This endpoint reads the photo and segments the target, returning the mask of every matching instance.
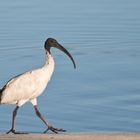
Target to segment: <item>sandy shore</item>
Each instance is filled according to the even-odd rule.
[[[8,139],[13,140],[140,140],[140,134],[28,134],[16,135],[10,134],[8,135],[4,134],[0,134],[0,140],[10,140]]]

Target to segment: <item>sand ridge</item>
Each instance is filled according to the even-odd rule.
[[[6,135],[8,134],[0,134],[0,140],[10,140],[8,139],[13,140],[140,140],[140,134],[22,134],[18,135],[10,134]]]

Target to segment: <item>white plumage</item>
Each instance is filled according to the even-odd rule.
[[[30,71],[15,77],[8,81],[5,86],[1,89],[0,90],[0,104],[16,104],[16,107],[13,112],[12,123],[12,128],[6,133],[10,133],[11,132],[15,134],[21,134],[21,132],[17,132],[15,129],[15,121],[17,112],[20,107],[28,101],[32,103],[34,107],[36,115],[43,121],[48,128],[47,129],[45,132],[45,133],[49,130],[50,130],[55,133],[59,133],[57,132],[60,131],[64,132],[66,130],[55,128],[46,121],[39,111],[37,105],[37,97],[41,94],[42,94],[46,87],[53,73],[54,69],[54,60],[52,55],[50,51],[50,48],[53,47],[57,48],[65,53],[72,61],[74,65],[74,68],[76,68],[76,66],[74,60],[69,52],[54,39],[52,38],[48,38],[45,42],[44,46],[46,54],[46,60],[44,66],[41,68]]]
[[[1,104],[17,104],[19,107],[28,101],[30,101],[33,105],[37,105],[36,98],[37,97],[43,92],[47,85],[51,77],[54,70],[54,61],[52,56],[48,53],[47,55],[47,59],[45,65],[41,68],[31,71],[25,73],[19,76],[14,78],[7,83],[6,86],[5,90],[3,92],[1,99]]]

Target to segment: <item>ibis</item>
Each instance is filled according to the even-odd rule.
[[[47,86],[48,83],[54,71],[55,62],[54,61],[53,56],[51,52],[51,47],[57,48],[58,49],[65,53],[70,59],[72,62],[74,66],[75,69],[76,67],[76,65],[74,60],[71,54],[61,45],[54,39],[53,38],[49,38],[45,41],[44,45],[45,53],[46,58],[45,63],[42,67],[31,71],[26,72],[11,79],[0,89],[0,104],[15,104],[16,106],[14,110],[13,109],[12,120],[12,125],[11,129],[7,132],[7,134],[9,133],[18,134],[22,134],[26,132],[22,132],[16,131],[16,118],[17,112],[21,106],[30,101],[33,106],[36,114],[46,126],[47,127],[45,131],[43,132],[45,133],[49,130],[55,133],[62,132],[66,131],[65,130],[61,128],[56,128],[54,127],[43,117],[38,108],[37,101],[37,97],[41,95]]]

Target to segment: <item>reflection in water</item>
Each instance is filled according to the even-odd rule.
[[[110,0],[92,1],[93,0],[83,1],[77,0],[68,1],[60,0],[57,4],[52,1],[33,2],[32,0],[27,3],[16,1],[12,3],[8,1],[0,2],[0,53],[0,83],[1,87],[11,77],[29,70],[40,67],[44,64],[44,40],[49,37],[54,37],[70,51],[74,57],[78,68],[74,71],[70,62],[64,57],[67,57],[55,49],[53,52],[56,63],[56,69],[53,77],[47,89],[42,96],[39,97],[39,107],[47,120],[56,126],[64,128],[68,130],[68,132],[121,132],[139,132],[140,128],[140,114],[139,107],[140,97],[139,93],[140,89],[139,75],[140,67],[139,63],[140,55],[140,38],[139,40],[140,32],[140,18],[139,1],[123,0],[114,1]],[[20,111],[17,118],[18,129],[25,130],[32,132],[44,132],[45,126],[35,117],[31,104],[26,104]],[[9,129],[11,122],[11,114],[14,107],[5,105],[0,107],[1,112],[0,117],[1,126],[0,131],[3,132]]]

